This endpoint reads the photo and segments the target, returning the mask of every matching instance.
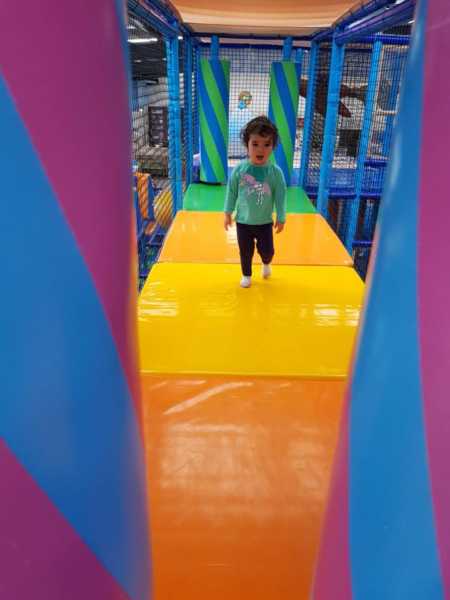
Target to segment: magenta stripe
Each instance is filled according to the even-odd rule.
[[[429,0],[425,50],[424,100],[421,169],[419,227],[419,302],[421,357],[426,432],[440,557],[446,594],[450,596],[450,481],[448,464],[450,453],[450,403],[449,399],[450,361],[450,281],[449,275],[450,253],[450,205],[448,197],[450,190],[450,172],[448,156],[448,141],[450,137],[450,79],[447,75],[450,52],[450,5],[448,0]]]
[[[314,584],[313,600],[351,600],[352,596],[351,586],[349,540],[349,510],[348,487],[349,478],[348,465],[349,458],[348,433],[349,403],[347,398],[339,434],[339,442],[336,453],[327,511],[324,524],[319,555]]]
[[[129,597],[105,568],[101,564],[18,462],[5,444],[0,440],[0,471],[2,475],[2,487],[0,507],[0,597],[5,599],[24,600],[76,600],[91,598],[98,600],[128,600]]]
[[[129,320],[135,316],[134,289],[127,289],[129,281],[131,218],[131,172],[128,90],[115,4],[112,0],[81,0],[71,3],[44,0],[28,4],[25,11],[21,2],[0,3],[0,21],[4,23],[20,23],[20,29],[4,26],[0,40],[1,70],[64,213],[72,229],[81,253],[86,261],[105,311],[110,322],[113,335],[132,390],[136,390],[133,340],[129,339]],[[26,164],[22,175],[26,178]]]

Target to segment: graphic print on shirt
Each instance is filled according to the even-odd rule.
[[[256,205],[261,206],[265,195],[271,197],[271,188],[267,182],[262,183],[257,181],[253,176],[248,174],[244,174],[241,178],[239,186],[243,187],[247,198],[249,198],[254,194],[256,198]]]

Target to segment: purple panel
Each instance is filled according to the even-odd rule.
[[[326,516],[323,531],[314,585],[313,600],[352,600],[349,542],[349,509],[348,488],[349,440],[348,429],[349,411],[347,398],[342,420],[339,437],[339,443],[336,454]]]
[[[20,22],[25,35],[17,35],[17,28],[5,27],[0,38],[0,54],[2,58],[2,73],[28,130],[49,179],[88,266],[111,326],[114,338],[136,401],[136,372],[134,339],[130,339],[129,319],[135,315],[135,290],[129,280],[131,220],[131,168],[128,91],[128,84],[117,14],[110,0],[81,0],[69,3],[44,0],[30,3],[25,10],[20,2],[0,3],[0,22]],[[72,26],[66,27],[69,18]]]
[[[76,600],[92,598],[96,600],[130,600],[128,596],[92,553],[46,496],[17,461],[6,445],[0,440],[0,471],[2,475],[2,487],[0,509],[0,562],[1,566],[0,589],[0,597],[5,599],[24,600]]]
[[[450,3],[446,0],[433,0],[428,2],[428,19],[425,44],[425,68],[423,125],[421,165],[419,233],[419,297],[421,358],[426,430],[439,551],[445,589],[450,595],[450,484],[449,469],[450,443],[450,404],[449,400],[450,362],[450,279],[448,275],[450,256],[450,205],[448,199],[450,188],[450,173],[448,153],[448,141],[450,137],[450,78],[446,75],[450,53]]]

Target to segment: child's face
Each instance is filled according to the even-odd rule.
[[[248,148],[248,154],[250,162],[255,165],[264,165],[268,160],[273,149],[273,140],[271,136],[266,137],[256,134],[251,134],[249,139]]]

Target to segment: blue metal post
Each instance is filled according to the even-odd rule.
[[[329,85],[328,89],[327,104],[324,133],[317,203],[318,212],[328,219],[328,209],[329,185],[332,168],[336,138],[336,130],[340,97],[340,92],[344,58],[345,48],[339,45],[333,39],[332,48]]]
[[[172,200],[172,210],[174,217],[178,210],[182,209],[182,168],[181,145],[180,93],[179,84],[179,49],[178,36],[172,36],[166,42],[166,49],[168,68],[169,110],[169,171],[171,178]]]
[[[351,8],[338,19],[333,25],[341,30],[347,26],[371,16],[371,15],[376,14],[382,9],[394,4],[395,0],[370,0],[370,1],[363,3],[356,7]]]
[[[377,40],[374,45],[368,81],[368,85],[365,102],[364,114],[360,138],[357,161],[356,180],[355,188],[356,198],[346,202],[347,221],[347,226],[345,234],[345,245],[349,253],[352,253],[352,245],[355,237],[364,178],[365,170],[365,161],[369,147],[371,126],[376,97],[378,75],[383,45],[382,42]]]
[[[295,62],[299,65],[298,76],[298,83],[300,86],[300,83],[303,71],[303,58],[304,50],[305,49],[301,48],[295,52]],[[296,125],[296,135],[295,140],[297,143],[298,122],[298,118],[297,118]],[[298,117],[298,111],[300,106],[300,102],[299,102],[297,110],[297,117]],[[292,184],[294,180],[293,178],[291,183]],[[294,178],[294,169],[293,171],[293,176]],[[300,100],[300,95],[299,98]]]
[[[392,60],[392,81],[387,102],[387,110],[391,111],[395,111],[401,80],[402,68],[402,61],[406,61],[406,57],[405,53],[396,50],[395,53],[391,60]],[[382,151],[384,157],[389,155],[395,116],[390,114],[386,116],[386,125],[384,133]]]
[[[192,181],[193,159],[193,113],[192,90],[192,59],[193,50],[192,39],[186,35],[184,43],[184,94],[185,138],[186,182],[186,186],[190,185]]]
[[[219,48],[220,50],[219,38],[217,35],[213,35],[211,39],[211,47],[210,52],[211,56],[211,60],[219,60]]]
[[[318,58],[319,47],[317,43],[313,42],[311,45],[309,60],[308,81],[304,123],[303,138],[301,157],[301,162],[299,178],[299,186],[306,187],[307,179],[307,172],[309,161],[310,145],[310,141],[314,116],[315,96],[315,80]]]
[[[293,39],[292,37],[288,37],[284,40],[283,49],[282,60],[285,61],[290,61],[291,59],[292,52],[293,46]]]
[[[200,64],[201,50],[199,45],[195,45],[194,48],[194,116],[194,122],[193,141],[194,153],[197,154],[199,153],[200,128],[199,123],[199,87],[198,83],[199,79],[199,72]]]
[[[404,23],[410,19],[414,14],[416,0],[406,0],[392,5],[387,11],[377,12],[365,19],[361,19],[359,23],[353,23],[348,29],[340,27],[336,40],[340,44],[359,41],[359,38],[375,33],[386,30],[398,24]]]
[[[129,11],[135,16],[139,17],[145,24],[150,25],[150,27],[159,32],[167,38],[178,35],[178,28],[175,26],[176,20],[172,18],[169,21],[165,15],[161,15],[156,13],[140,3],[140,0],[128,0],[127,6]]]

